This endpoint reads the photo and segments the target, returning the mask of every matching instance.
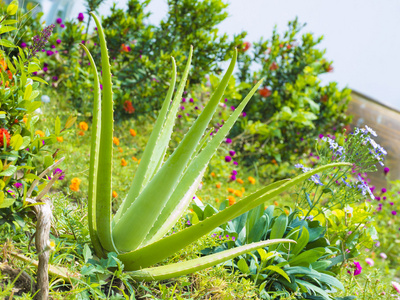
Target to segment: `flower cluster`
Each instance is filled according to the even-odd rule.
[[[30,52],[29,58],[35,57],[34,56],[38,53],[36,52],[42,51],[47,43],[50,37],[55,26],[56,25],[52,24],[48,26],[47,26],[40,34],[33,37],[33,44],[30,46],[28,48]]]
[[[79,187],[81,182],[81,179],[77,178],[73,178],[71,181],[71,185],[69,186],[72,191],[79,191]]]

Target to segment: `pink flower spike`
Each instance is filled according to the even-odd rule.
[[[373,267],[374,265],[374,261],[370,258],[366,258],[365,261],[369,266]]]

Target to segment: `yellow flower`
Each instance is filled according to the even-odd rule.
[[[242,192],[238,190],[235,190],[234,193],[237,197],[242,197]]]
[[[113,137],[113,143],[117,146],[119,146],[120,141],[119,140],[117,137]]]
[[[121,166],[127,166],[128,163],[127,162],[123,157],[121,160]]]
[[[117,192],[115,191],[112,192],[112,197],[115,198],[119,197],[118,196]]]
[[[216,176],[214,172],[210,172],[212,173],[210,174],[213,178],[214,177]]]
[[[215,198],[216,203],[219,203],[219,198]]]
[[[23,122],[26,123],[27,123],[28,118],[25,116],[23,118]]]
[[[79,131],[78,134],[80,136],[84,136],[85,132],[84,134],[84,131]]]
[[[136,132],[134,129],[130,129],[130,134],[134,137],[135,137],[137,133]]]
[[[230,193],[234,193],[234,189],[233,188],[229,188],[226,190]]]
[[[243,184],[244,183],[242,179],[238,178],[237,177],[236,181],[241,184]]]
[[[250,176],[249,175],[248,179],[251,184],[255,184],[256,181],[255,178],[254,178]]]
[[[236,203],[236,201],[235,197],[231,196],[228,196],[229,204],[230,205],[232,205]]]
[[[78,178],[74,178],[71,180],[71,184],[80,185],[81,181],[82,180]]]
[[[138,166],[140,163],[141,159],[138,160]]]
[[[57,138],[58,143],[59,142],[63,142],[63,138],[64,137],[60,136],[58,137]]]
[[[44,137],[45,135],[45,133],[43,131],[39,130],[38,130],[34,133],[36,134],[40,136],[40,137]]]
[[[79,127],[81,130],[86,131],[88,130],[88,124],[87,123],[82,121],[82,122],[79,123]]]

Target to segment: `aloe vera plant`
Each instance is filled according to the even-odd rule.
[[[88,50],[82,45],[90,61],[94,75],[94,105],[89,178],[88,212],[90,235],[97,256],[104,256],[109,252],[116,252],[128,271],[132,271],[132,276],[139,280],[160,280],[190,273],[222,262],[247,252],[274,244],[295,242],[287,239],[278,239],[249,244],[212,255],[185,262],[152,268],[149,267],[163,260],[208,233],[216,227],[263,203],[316,173],[328,168],[343,166],[347,163],[338,163],[324,166],[299,176],[291,180],[285,180],[270,184],[228,208],[197,224],[171,235],[166,235],[187,209],[209,161],[262,81],[259,81],[213,138],[207,133],[207,127],[223,95],[235,65],[237,55],[236,51],[227,71],[208,103],[174,152],[164,161],[165,156],[179,106],[190,68],[192,49],[176,92],[173,98],[176,79],[176,65],[172,58],[172,73],[169,88],[158,117],[127,196],[119,208],[115,216],[112,216],[111,204],[113,117],[112,85],[108,53],[104,33],[98,18],[92,14],[97,26],[101,48],[102,92],[96,66]]]

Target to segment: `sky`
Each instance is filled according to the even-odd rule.
[[[373,99],[400,111],[400,17],[400,0],[337,0],[333,1],[317,0],[231,0],[227,9],[229,17],[220,24],[219,30],[231,36],[245,30],[248,34],[246,40],[250,42],[258,41],[261,37],[269,38],[275,25],[282,34],[287,28],[288,21],[292,20],[297,16],[300,22],[308,24],[302,32],[311,32],[318,36],[324,35],[324,39],[319,47],[326,50],[326,59],[333,62],[334,71],[322,76],[323,82],[337,81],[341,88],[348,87]],[[152,15],[149,22],[156,24],[167,15],[167,0],[152,0],[148,8]],[[78,0],[72,9],[71,16],[75,16],[83,10],[82,1]],[[100,9],[101,14],[107,14],[113,1],[106,0]],[[124,7],[127,0],[119,0],[117,7]]]

